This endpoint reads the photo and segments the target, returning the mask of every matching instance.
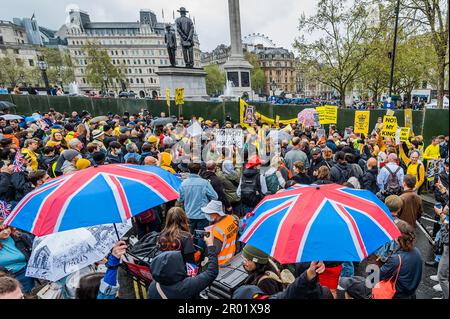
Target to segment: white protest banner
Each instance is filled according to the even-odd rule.
[[[216,142],[217,147],[227,147],[231,146],[236,145],[237,148],[242,148],[244,143],[244,137],[243,130],[239,129],[219,129],[214,131],[214,134]]]
[[[188,134],[192,137],[195,137],[201,135],[203,131],[201,125],[197,122],[199,121],[194,121],[194,123],[190,126],[187,129]]]

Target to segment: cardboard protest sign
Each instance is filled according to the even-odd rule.
[[[175,101],[176,105],[183,105],[184,103],[184,88],[176,88],[175,93]]]
[[[370,116],[370,111],[356,111],[355,113],[354,128],[354,133],[359,133],[368,134],[369,130]]]
[[[316,132],[318,140],[319,139],[323,137],[326,137],[326,134],[325,129],[318,129]]]
[[[239,129],[220,129],[214,131],[214,134],[217,147],[227,147],[235,145],[239,148],[242,148],[244,143],[244,139],[243,130]]]
[[[389,137],[393,139],[395,139],[398,126],[397,122],[397,118],[394,116],[384,116],[383,126],[382,128],[381,135],[384,137]]]
[[[408,127],[404,127],[400,128],[399,140],[402,142],[407,142],[410,134],[410,128]]]
[[[390,109],[388,109],[386,113],[386,116],[394,116],[395,112],[394,110]]]

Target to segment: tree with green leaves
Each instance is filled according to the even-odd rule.
[[[299,24],[299,31],[318,34],[321,38],[308,43],[303,35],[295,40],[294,46],[299,52],[304,64],[310,65],[315,77],[318,81],[335,89],[340,96],[341,103],[344,108],[346,92],[352,89],[352,85],[361,69],[364,61],[373,53],[372,43],[377,39],[382,29],[383,22],[373,23],[371,8],[366,1],[360,0],[349,1],[345,0],[319,0],[315,14],[309,17],[302,15]]]
[[[88,41],[82,48],[87,60],[86,74],[86,78],[89,83],[94,86],[100,87],[104,90],[106,83],[110,88],[112,85],[114,80],[118,83],[123,80],[123,76],[115,65],[113,65],[110,57],[106,49],[97,43]],[[104,77],[107,77],[105,82]]]
[[[251,71],[251,83],[252,89],[260,94],[264,93],[266,82],[266,77],[264,72],[260,66],[260,63],[258,57],[255,53],[247,52],[245,54],[245,58],[251,65],[252,63],[253,68]]]
[[[226,77],[224,72],[221,71],[217,64],[212,64],[204,67],[205,72],[207,73],[206,78],[206,90],[208,95],[218,95],[222,93],[223,93],[224,86],[226,81]]]
[[[26,77],[26,68],[23,61],[19,59],[16,59],[14,55],[10,54],[6,54],[3,58],[0,58],[0,66],[1,64],[0,73],[0,83],[3,83],[12,87],[16,86],[20,82],[26,80],[25,75]]]
[[[431,43],[436,55],[435,66],[437,78],[438,108],[443,108],[443,102],[444,90],[447,82],[449,61],[449,17],[448,13],[449,9],[448,0],[402,0],[400,8],[401,15],[400,19],[414,27],[416,27],[424,33],[429,33],[431,37]]]
[[[65,83],[67,84],[75,81],[74,66],[71,58],[68,52],[59,50],[54,48],[40,48],[40,54],[44,59],[48,65],[47,75],[50,83],[56,84]]]

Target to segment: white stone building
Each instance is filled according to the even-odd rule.
[[[116,92],[122,91],[125,86],[127,91],[132,91],[141,96],[160,96],[166,93],[160,91],[159,79],[156,73],[159,67],[171,66],[169,60],[164,39],[165,31],[165,24],[157,21],[155,13],[149,10],[141,10],[139,22],[91,22],[89,14],[82,11],[70,11],[70,22],[61,28],[59,34],[65,34],[69,51],[75,66],[75,77],[81,91],[98,91],[102,88],[92,86],[86,78],[87,57],[83,54],[82,47],[88,42],[96,42],[106,49],[114,65],[116,65],[124,76],[125,81],[121,83],[113,82],[113,87],[108,87]],[[195,35],[194,59],[196,67],[200,67],[200,53],[198,37]],[[177,56],[177,66],[184,66],[184,62],[178,34],[177,37],[178,41]]]

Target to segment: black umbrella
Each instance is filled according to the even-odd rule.
[[[7,110],[13,107],[16,107],[16,105],[10,102],[6,101],[0,101],[0,110],[5,111],[3,110]]]
[[[166,125],[170,123],[174,123],[177,122],[177,118],[175,117],[170,117],[166,118],[159,118],[152,120],[151,125],[154,126],[162,126]]]

